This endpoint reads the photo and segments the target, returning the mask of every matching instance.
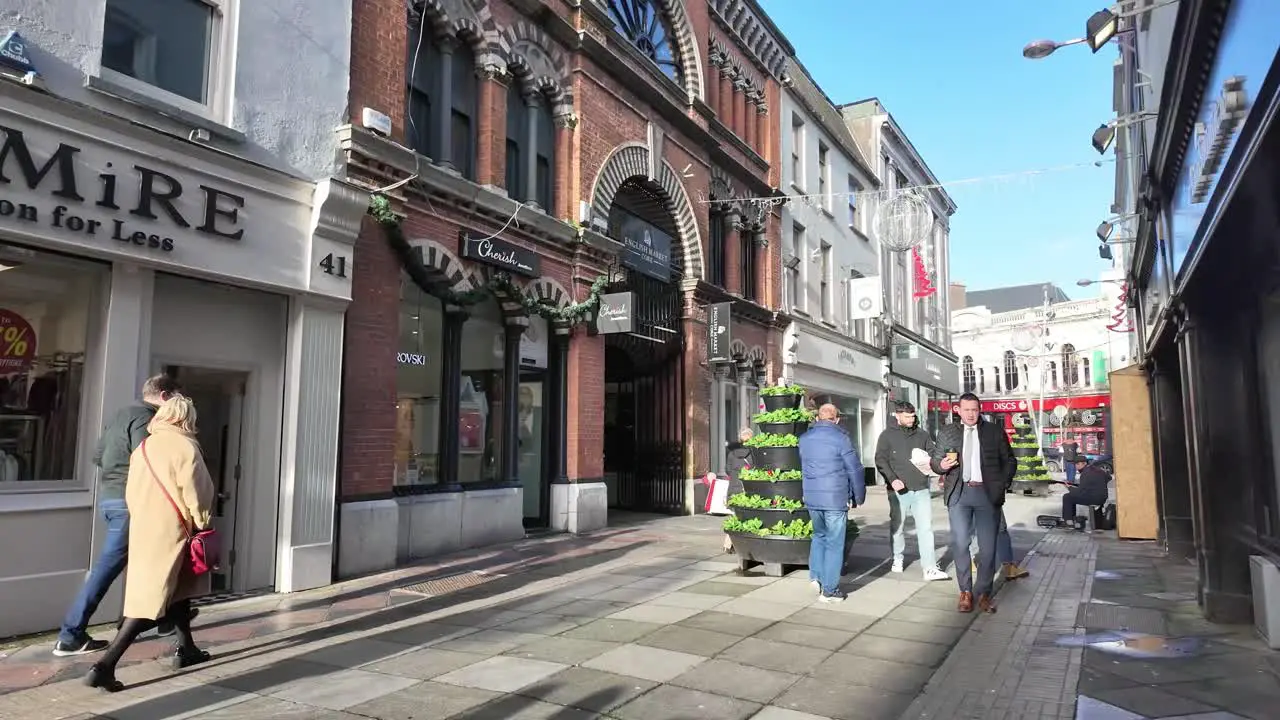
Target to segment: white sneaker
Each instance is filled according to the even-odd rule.
[[[821,592],[821,585],[818,580],[811,580],[810,585],[814,591],[820,594]]]
[[[927,582],[946,580],[951,579],[948,574],[936,567],[929,567],[923,571],[923,579]]]
[[[904,564],[903,560],[899,559],[894,559],[891,569],[891,572],[896,573],[902,573],[904,569]]]

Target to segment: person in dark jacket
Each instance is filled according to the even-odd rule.
[[[895,404],[895,425],[884,430],[878,439],[875,457],[875,467],[885,482],[890,506],[890,523],[892,543],[892,572],[900,573],[904,570],[905,536],[905,521],[908,514],[913,517],[916,529],[918,550],[924,579],[928,581],[946,580],[950,577],[937,567],[936,551],[932,526],[931,478],[915,466],[912,461],[913,449],[932,453],[933,441],[928,432],[920,427],[913,403],[902,401]]]
[[[961,612],[973,612],[975,588],[979,610],[986,613],[995,613],[992,592],[998,554],[996,548],[1001,510],[1017,469],[1017,465],[1004,429],[981,418],[979,398],[972,393],[964,393],[959,400],[960,423],[945,426],[939,434],[931,463],[934,471],[944,476],[943,496],[950,520],[952,548],[960,594],[957,608]],[[979,561],[976,581],[971,570],[970,539],[975,534],[979,545]]]
[[[818,587],[823,602],[839,602],[847,598],[839,584],[845,554],[844,547],[849,508],[863,504],[866,492],[862,464],[848,434],[838,425],[839,411],[833,404],[824,404],[818,409],[817,420],[799,441],[803,480],[803,501],[809,511],[813,526],[809,566],[811,579]]]
[[[1065,523],[1074,523],[1078,529],[1083,527],[1083,518],[1077,518],[1076,511],[1078,506],[1097,506],[1105,504],[1109,497],[1109,487],[1110,479],[1106,472],[1095,465],[1089,465],[1087,456],[1077,455],[1074,463],[1077,473],[1077,485],[1069,489],[1062,499],[1062,517]]]
[[[106,539],[80,591],[66,613],[53,652],[55,656],[64,657],[99,652],[107,647],[108,642],[93,639],[86,631],[89,621],[113,583],[126,567],[128,556],[129,513],[125,503],[125,486],[129,472],[130,456],[149,434],[148,427],[158,407],[179,390],[176,380],[166,375],[157,375],[146,380],[142,388],[142,402],[120,409],[107,424],[100,439],[93,462],[100,470],[97,495],[98,510],[104,522]],[[173,634],[173,627],[160,627],[161,634]]]
[[[753,449],[743,444],[753,437],[753,431],[748,428],[742,428],[739,433],[739,441],[728,444],[725,465],[725,471],[729,479],[729,486],[726,495],[730,497],[738,493],[744,492],[744,487],[740,476],[742,471],[754,466]],[[734,552],[731,537],[726,533],[724,539],[724,552],[729,553]]]

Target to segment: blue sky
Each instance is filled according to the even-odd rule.
[[[1111,118],[1111,66],[1117,55],[1114,42],[1093,55],[1085,45],[1063,48],[1045,60],[1033,61],[1021,57],[1022,46],[1036,38],[1064,40],[1082,36],[1086,18],[1106,4],[1098,0],[899,0],[880,3],[857,0],[759,0],[796,49],[797,55],[834,103],[845,103],[874,96],[880,98],[941,182],[1087,163],[1086,167],[1023,178],[962,183],[947,189],[959,207],[951,222],[951,278],[973,289],[1052,281],[1074,298],[1093,294],[1074,285],[1080,278],[1097,278],[1110,264],[1097,258],[1096,226],[1110,214],[1114,165],[1093,166],[1101,158],[1090,146],[1090,135],[1099,124]]]

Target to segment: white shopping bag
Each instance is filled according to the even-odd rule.
[[[712,473],[708,473],[703,480],[704,484],[709,486],[707,497],[704,510],[707,514],[716,515],[728,515],[733,513],[726,505],[729,483],[729,479],[725,477],[719,477]]]

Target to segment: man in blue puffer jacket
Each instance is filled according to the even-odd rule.
[[[864,503],[866,491],[862,465],[847,433],[838,425],[839,411],[833,404],[824,404],[819,408],[816,422],[799,440],[803,479],[803,500],[810,513],[813,525],[810,560],[810,577],[820,589],[822,602],[841,602],[847,597],[839,586],[844,557],[844,547],[849,509]]]

